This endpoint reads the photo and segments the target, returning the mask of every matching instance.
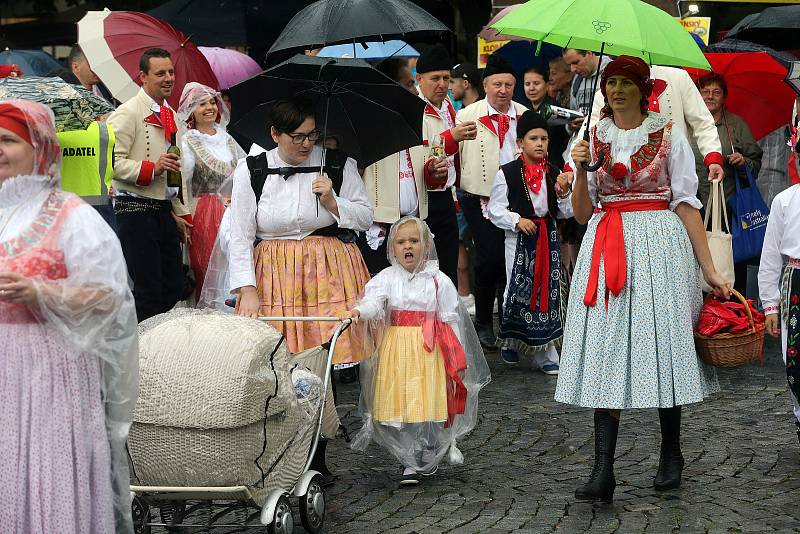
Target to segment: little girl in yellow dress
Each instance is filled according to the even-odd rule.
[[[463,459],[455,441],[470,431],[476,424],[478,391],[491,380],[488,367],[472,324],[449,277],[440,272],[433,248],[432,235],[426,223],[415,217],[404,217],[391,227],[387,252],[391,265],[366,284],[364,296],[353,310],[343,313],[341,317],[383,322],[382,334],[375,355],[361,364],[361,409],[364,425],[352,443],[354,448],[363,450],[372,439],[391,451],[403,465],[401,485],[419,484],[419,475],[431,475],[438,469],[438,465],[447,452],[450,463],[461,463]]]

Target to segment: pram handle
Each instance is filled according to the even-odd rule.
[[[342,320],[336,317],[326,317],[322,316],[320,317],[298,316],[259,316],[258,319],[262,321],[283,322],[289,321],[298,322],[343,322],[351,320],[349,319]]]

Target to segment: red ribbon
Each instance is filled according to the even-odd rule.
[[[454,416],[465,412],[467,390],[458,373],[466,369],[466,356],[463,348],[450,325],[439,320],[436,312],[393,310],[390,317],[392,326],[422,326],[424,350],[432,353],[437,342],[443,358],[445,371],[448,377],[447,392],[448,420],[448,426],[452,423]]]
[[[549,283],[550,277],[549,260],[550,256],[548,235],[546,223],[546,218],[536,218],[531,220],[538,225],[538,231],[535,262],[534,266],[533,287],[531,293],[530,308],[531,312],[536,310],[536,295],[539,294],[539,309],[543,312],[549,312]]]
[[[535,194],[539,194],[544,176],[546,175],[547,165],[548,165],[546,160],[533,164],[527,163],[527,159],[522,153],[519,158],[523,161],[524,177],[525,181],[529,189]]]
[[[177,132],[177,127],[175,123],[174,116],[172,111],[169,107],[165,106],[160,107],[159,117],[162,124],[164,128],[165,136],[166,141],[170,142],[172,134]]]
[[[510,127],[510,117],[507,115],[498,113],[491,115],[491,118],[498,123],[498,133],[500,148],[504,147],[503,146],[505,137]]]
[[[669,206],[669,202],[664,200],[631,200],[604,204],[602,209],[605,213],[597,226],[593,248],[591,266],[584,299],[584,304],[589,307],[595,306],[597,297],[601,256],[604,261],[606,285],[606,307],[608,303],[608,292],[618,296],[624,286],[627,274],[626,256],[622,218],[621,213],[632,212],[666,210]],[[593,213],[598,213],[602,210],[598,208]]]

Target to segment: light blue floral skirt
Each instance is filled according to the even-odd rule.
[[[604,214],[593,215],[583,240],[572,279],[555,400],[584,407],[619,409],[677,406],[700,401],[719,390],[715,370],[698,359],[692,333],[701,309],[700,272],[685,228],[679,217],[671,210],[622,213],[627,264],[626,283],[618,297],[609,293],[607,310],[605,303],[605,272],[601,262],[596,306],[587,308],[583,302],[591,265],[593,244],[598,223]]]

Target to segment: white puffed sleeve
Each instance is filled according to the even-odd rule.
[[[339,195],[335,195],[339,214],[337,221],[339,227],[359,231],[367,231],[373,222],[373,210],[367,194],[363,179],[359,173],[355,162],[352,158],[348,158],[343,171],[343,180]]]
[[[694,154],[685,136],[681,131],[673,129],[671,133],[671,140],[672,144],[668,161],[668,170],[670,177],[672,197],[669,208],[674,211],[680,203],[684,202],[697,209],[702,209],[702,204],[697,197],[698,181],[696,170]]]
[[[389,277],[391,268],[386,268],[368,282],[365,286],[364,291],[364,295],[359,301],[355,308],[360,314],[360,319],[365,320],[370,320],[378,318],[385,311],[388,298],[388,291],[390,282]]]
[[[491,191],[487,208],[488,215],[491,222],[500,229],[512,231],[517,231],[516,226],[520,219],[520,215],[509,210],[508,197],[508,189],[504,172],[500,169],[495,177]]]
[[[187,140],[188,133],[181,138],[181,172],[184,182],[191,191],[193,173],[196,163],[195,153],[190,146]]]
[[[250,173],[245,159],[241,159],[234,172],[232,196],[230,209],[231,213],[231,219],[228,263],[231,288],[234,292],[243,286],[256,286],[253,255],[253,244],[255,240],[257,224],[256,220],[257,206],[257,200],[250,181]]]
[[[448,276],[442,275],[441,270],[435,278],[438,286],[437,301],[437,313],[440,320],[446,323],[455,323],[458,319],[458,309],[460,302],[457,291],[453,283]]]
[[[766,314],[780,312],[780,280],[783,263],[783,257],[780,251],[781,240],[784,233],[785,217],[783,199],[779,194],[773,201],[771,207],[761,253],[758,276],[759,295]]]

